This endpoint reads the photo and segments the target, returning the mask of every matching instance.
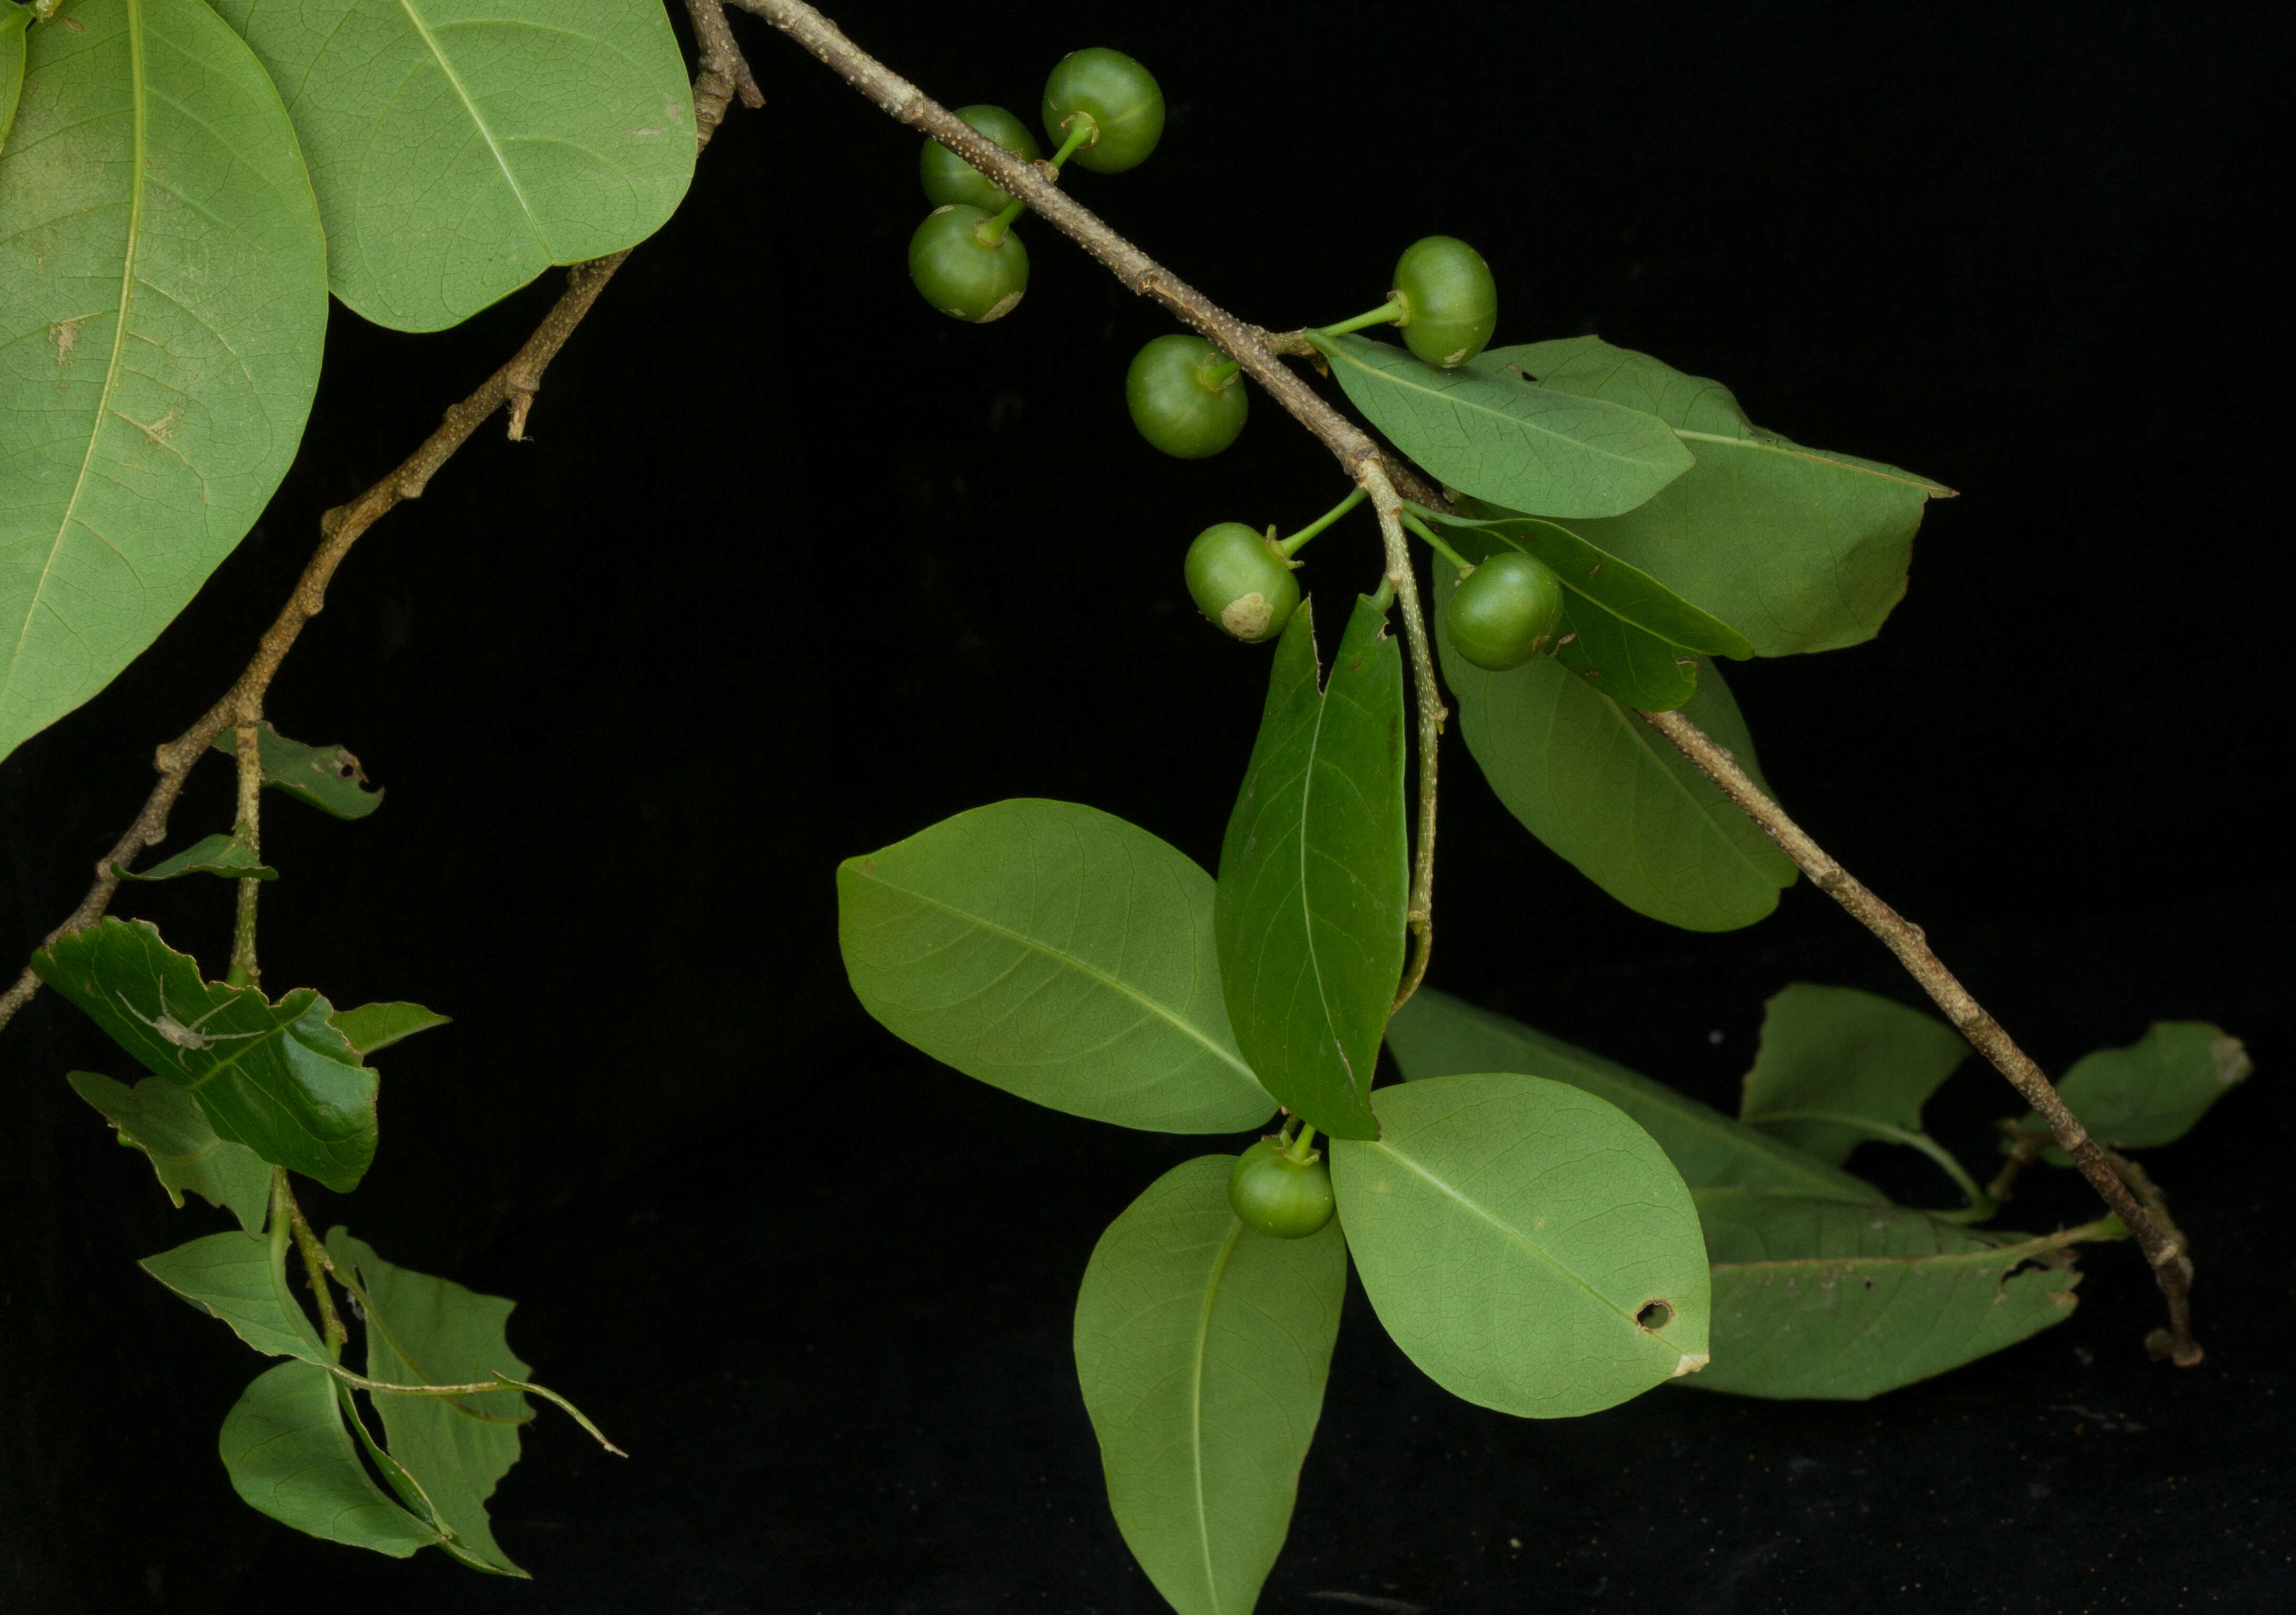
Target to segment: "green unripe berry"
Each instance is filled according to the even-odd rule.
[[[1202,337],[1173,332],[1151,340],[1136,355],[1126,377],[1126,398],[1134,422],[1148,442],[1168,455],[1185,459],[1205,458],[1226,448],[1242,430],[1248,411],[1248,394],[1237,372],[1212,380],[1228,364],[1227,358]]]
[[[972,206],[993,215],[1003,210],[1014,198],[950,149],[928,137],[920,152],[919,176],[928,199],[937,206]],[[956,109],[955,116],[1005,150],[1030,163],[1038,160],[1041,152],[1031,131],[1016,115],[998,106],[980,104]]]
[[[1302,1160],[1292,1160],[1281,1137],[1268,1137],[1253,1144],[1238,1157],[1229,1176],[1228,1188],[1232,1209],[1247,1226],[1265,1234],[1287,1239],[1305,1238],[1320,1231],[1333,1216],[1334,1201],[1329,1168],[1317,1152]]]
[[[979,207],[961,205],[939,207],[920,225],[909,245],[908,262],[913,283],[931,305],[955,318],[982,324],[1002,317],[1019,303],[1025,291],[1029,272],[1027,254],[1018,237],[1008,229],[994,245],[984,240],[981,232],[992,217]]]
[[[1424,238],[1408,246],[1396,266],[1393,294],[1403,301],[1402,332],[1408,348],[1424,362],[1441,367],[1456,366],[1482,351],[1496,328],[1496,301],[1495,283],[1488,264],[1472,246],[1456,238],[1439,235]]]
[[[1070,135],[1069,119],[1080,114],[1089,118],[1096,127],[1096,136],[1073,154],[1073,161],[1094,172],[1116,173],[1136,167],[1151,154],[1161,135],[1165,119],[1165,101],[1156,80],[1138,61],[1113,49],[1095,47],[1071,53],[1056,64],[1046,82],[1040,112],[1044,129],[1057,148]]]
[[[1204,615],[1233,636],[1247,644],[1258,644],[1281,634],[1300,601],[1300,592],[1291,564],[1277,544],[1242,523],[1230,521],[1207,529],[1190,545],[1184,568],[1188,592]]]
[[[1451,643],[1468,661],[1486,669],[1502,671],[1520,667],[1530,660],[1554,632],[1564,607],[1562,585],[1549,567],[1518,551],[1502,550],[1478,565],[1462,579],[1447,607],[1446,624]]]

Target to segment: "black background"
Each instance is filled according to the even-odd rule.
[[[1073,1289],[1099,1228],[1161,1169],[1218,1143],[1124,1133],[1038,1111],[936,1067],[871,1024],[845,989],[834,941],[834,861],[1003,796],[1083,799],[1144,824],[1210,865],[1258,714],[1266,658],[1208,629],[1178,589],[1185,540],[1216,519],[1297,525],[1344,491],[1326,453],[1264,401],[1234,451],[1183,465],[1139,442],[1119,401],[1128,356],[1169,321],[1039,224],[1026,305],[984,331],[939,317],[906,284],[916,143],[784,41],[742,23],[770,105],[732,117],[677,218],[631,261],[549,376],[525,447],[489,431],[357,549],[269,699],[283,732],[353,748],[390,799],[357,825],[271,802],[262,953],[270,986],[429,1003],[457,1021],[383,1057],[383,1152],[357,1197],[308,1196],[398,1261],[521,1299],[513,1343],[633,1452],[619,1462],[545,1416],[495,1509],[530,1586],[308,1542],[239,1506],[213,1454],[215,1426],[258,1364],[131,1265],[217,1222],[175,1211],[61,1078],[72,1065],[134,1073],[49,995],[0,1039],[0,1608],[724,1611],[1152,1611],[1111,1523],[1067,1346]],[[2291,1597],[2288,1160],[2289,878],[2278,828],[2285,430],[2265,141],[2281,78],[2270,12],[2172,8],[1521,7],[1422,0],[1406,7],[847,8],[840,20],[947,102],[996,99],[1026,113],[1061,51],[1107,42],[1148,61],[1172,103],[1163,147],[1130,176],[1073,175],[1077,194],[1218,301],[1271,326],[1334,319],[1379,301],[1401,245],[1438,229],[1475,240],[1498,271],[1504,342],[1591,331],[1728,382],[1764,425],[1937,476],[1963,496],[1930,510],[1906,600],[1872,645],[1730,670],[1773,783],[1820,840],[1903,909],[2051,1069],[2165,1017],[2210,1018],[2250,1039],[2260,1074],[2155,1166],[2197,1245],[2202,1368],[2145,1362],[2158,1299],[2127,1247],[2095,1251],[2071,1321],[1991,1360],[1867,1405],[1769,1405],[1670,1389],[1587,1420],[1522,1423],[1451,1401],[1416,1373],[1353,1294],[1291,1541],[1263,1610],[2267,1610]],[[339,311],[307,445],[265,521],[160,643],[110,689],[0,766],[0,943],[15,960],[66,910],[149,786],[148,755],[225,687],[302,564],[321,512],[383,471],[523,338],[555,275],[447,335],[398,337]],[[1630,915],[1528,839],[1450,742],[1434,981],[1731,1106],[1767,995],[1800,978],[1914,995],[1878,946],[1807,887],[1746,933],[1693,937]],[[190,881],[122,898],[220,971],[230,897]],[[1940,1135],[1981,1164],[2007,1090],[1971,1068],[1931,1106]],[[1334,593],[1374,581],[1374,533],[1358,516],[1316,545],[1308,581]],[[193,776],[171,846],[226,825],[231,781],[220,763]],[[2035,1181],[2009,1221],[2046,1229],[2091,1214],[2077,1183]],[[1870,1148],[1859,1162],[1916,1201],[1940,1187]]]

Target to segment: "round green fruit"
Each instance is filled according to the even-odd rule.
[[[955,318],[981,324],[1002,317],[1019,303],[1025,291],[1029,271],[1027,254],[1018,237],[1008,229],[995,245],[984,241],[980,233],[992,216],[976,206],[958,205],[939,207],[919,225],[909,244],[908,265],[914,284],[931,305]]]
[[[1290,562],[1275,543],[1242,523],[1230,521],[1206,529],[1191,544],[1184,567],[1188,592],[1204,615],[1234,637],[1250,644],[1263,642],[1281,634],[1300,601],[1300,592]]]
[[[1468,661],[1486,669],[1501,671],[1521,667],[1532,659],[1554,632],[1563,610],[1563,590],[1558,577],[1543,563],[1517,551],[1505,550],[1491,556],[1463,578],[1447,607],[1446,624],[1451,643]]]
[[[1095,47],[1071,53],[1056,64],[1046,82],[1040,112],[1044,128],[1055,148],[1068,140],[1070,119],[1079,114],[1088,117],[1098,130],[1095,137],[1074,153],[1072,160],[1094,172],[1116,173],[1136,167],[1154,151],[1166,121],[1164,97],[1155,79],[1137,60],[1112,49]]]
[[[1242,430],[1248,411],[1248,394],[1235,371],[1214,381],[1213,377],[1228,364],[1226,356],[1201,337],[1174,332],[1151,340],[1136,355],[1126,377],[1126,398],[1135,423],[1152,446],[1184,460],[1208,457],[1227,448]]]
[[[1456,238],[1438,235],[1422,239],[1406,249],[1396,267],[1393,292],[1405,305],[1401,325],[1407,347],[1426,363],[1446,368],[1463,364],[1484,349],[1495,329],[1496,311],[1496,286],[1488,264],[1472,247]]]
[[[952,150],[930,138],[923,143],[919,160],[920,178],[926,195],[937,206],[972,206],[993,215],[1003,210],[1014,199]],[[1032,132],[1016,115],[1000,107],[981,103],[955,110],[955,116],[998,145],[1027,161],[1037,161],[1041,152]]]
[[[1267,1137],[1254,1144],[1238,1157],[1228,1179],[1229,1201],[1235,1214],[1250,1229],[1278,1238],[1305,1238],[1320,1231],[1332,1218],[1335,1206],[1329,1169],[1319,1152],[1311,1152],[1306,1160],[1292,1160],[1281,1137]]]

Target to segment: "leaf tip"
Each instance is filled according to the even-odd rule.
[[[1682,1354],[1669,1378],[1681,1378],[1702,1370],[1708,1365],[1710,1360],[1710,1354],[1706,1352]]]

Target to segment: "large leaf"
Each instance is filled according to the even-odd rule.
[[[1685,929],[1717,932],[1751,924],[1774,910],[1779,891],[1797,878],[1793,864],[1764,832],[1646,722],[1550,658],[1542,656],[1506,673],[1478,668],[1450,647],[1441,614],[1456,585],[1446,568],[1437,569],[1438,635],[1446,682],[1457,698],[1467,746],[1502,802],[1539,840],[1631,909]],[[1751,736],[1718,668],[1702,660],[1695,691],[1680,708],[1761,783]]]
[[[163,1078],[147,1076],[132,1087],[96,1072],[71,1071],[67,1078],[75,1091],[106,1117],[116,1129],[119,1144],[144,1153],[175,1206],[181,1208],[187,1190],[234,1214],[249,1234],[260,1234],[265,1223],[272,1175],[272,1168],[246,1146],[219,1139],[190,1091]]]
[[[26,35],[32,14],[27,10],[12,4],[0,11],[0,152],[4,152],[20,94],[26,60]]]
[[[1690,1193],[1657,1144],[1618,1108],[1575,1086],[1521,1074],[1464,1074],[1418,1080],[1382,1093],[1384,1133],[1376,1142],[1333,1141],[1330,1154],[1341,1219],[1368,1296],[1396,1343],[1439,1385],[1469,1401],[1526,1417],[1570,1417],[1612,1406],[1668,1379],[1695,1372],[1707,1362],[1710,1287],[1705,1251]]]
[[[305,1362],[287,1362],[258,1376],[226,1416],[219,1437],[219,1452],[235,1490],[252,1508],[310,1536],[404,1558],[427,1545],[442,1545],[442,1534],[396,1504],[369,1476],[348,1432],[336,1381],[325,1370]]]
[[[1793,983],[1767,1001],[1755,1064],[1743,1081],[1740,1119],[1832,1164],[1841,1165],[1859,1143],[1871,1139],[1912,1144],[1924,1135],[1921,1112],[1927,1099],[1971,1052],[1961,1036],[1945,1022],[1886,998],[1853,988]]]
[[[1742,631],[1765,656],[1826,650],[1870,639],[1904,592],[1910,546],[1928,500],[1953,496],[1940,484],[1879,463],[1804,447],[1751,424],[1727,389],[1590,336],[1488,351],[1476,364],[1518,369],[1547,390],[1611,402],[1654,415],[1672,426],[1696,455],[1696,464],[1647,503],[1607,521],[1573,524],[1578,537],[1642,569],[1685,598]],[[1564,512],[1503,498],[1498,502],[1550,516]]]
[[[2094,1052],[2079,1060],[2059,1084],[2060,1095],[2089,1133],[2109,1145],[2124,1149],[2153,1148],[2179,1139],[2232,1086],[2247,1078],[2254,1069],[2242,1041],[2205,1022],[2157,1022],[2133,1045]],[[2029,1112],[2021,1126],[2031,1131],[2046,1130],[2038,1114]],[[2070,1164],[2065,1153],[2050,1145],[2043,1155],[2059,1165]]]
[[[893,1033],[966,1074],[1048,1107],[1124,1126],[1180,1132],[1234,1132],[1265,1122],[1275,1105],[1235,1047],[1221,993],[1212,931],[1213,881],[1189,858],[1144,831],[1089,807],[1021,799],[972,810],[839,867],[840,939],[850,982],[865,1008]]]
[[[600,257],[641,242],[668,218],[686,193],[697,150],[686,70],[660,0],[215,0],[286,91],[325,221],[334,292],[363,316],[401,330],[429,331],[454,324],[527,283],[547,266]]]
[[[1300,1472],[1317,1422],[1346,1285],[1346,1248],[1335,1223],[1306,1240],[1277,1240],[1245,1229],[1232,1213],[1226,1186],[1233,1156],[1204,1156],[1180,1165],[1156,1181],[1109,1226],[1094,1250],[1078,1296],[1074,1337],[1080,1389],[1101,1447],[1111,1508],[1124,1537],[1152,1583],[1180,1615],[1247,1615],[1286,1537]]]
[[[1712,1362],[1693,1385],[1764,1397],[1860,1398],[1941,1373],[2013,1343],[2070,1316],[2077,1282],[2067,1235],[2041,1238],[1958,1226],[1909,1209],[1723,1189],[1694,1191],[1713,1268]]]
[[[1369,1096],[1376,1055],[1404,962],[1408,881],[1401,654],[1381,611],[1359,596],[1339,647],[1326,687],[1319,690],[1310,602],[1297,609],[1276,650],[1263,718],[1223,842],[1214,917],[1223,988],[1237,1042],[1267,1090],[1296,1114],[1336,1137],[1377,1137]]]
[[[79,0],[64,18],[33,30],[20,105],[0,165],[0,756],[96,693],[160,633],[252,525],[296,452],[318,376],[326,316],[324,243],[291,125],[262,66],[202,0]]]
[[[1349,398],[1408,458],[1452,488],[1514,510],[1566,518],[1614,516],[1640,505],[1692,467],[1693,457],[1667,422],[1637,409],[1542,388],[1481,357],[1449,370],[1429,365],[1402,349],[1352,334],[1332,339],[1310,331],[1308,339],[1326,358]]]
[[[1518,1071],[1568,1083],[1616,1105],[1655,1140],[1689,1187],[1734,1186],[1831,1199],[1880,1202],[1884,1197],[1867,1182],[1723,1114],[1680,1092],[1574,1045],[1423,986],[1392,1018],[1387,1039],[1405,1078],[1412,1080],[1478,1071]]]
[[[267,720],[258,723],[258,757],[264,783],[340,819],[363,819],[382,803],[383,791],[366,790],[366,776],[357,758],[342,746],[312,746],[279,735]],[[213,750],[235,756],[234,731],[227,727],[214,740]]]
[[[275,1003],[258,990],[207,983],[195,960],[166,946],[152,924],[107,917],[94,927],[70,934],[32,956],[32,969],[155,1074],[191,1090],[217,1135],[342,1193],[355,1188],[375,1153],[377,1078],[332,1021],[332,1006],[313,988],[294,988]]]

